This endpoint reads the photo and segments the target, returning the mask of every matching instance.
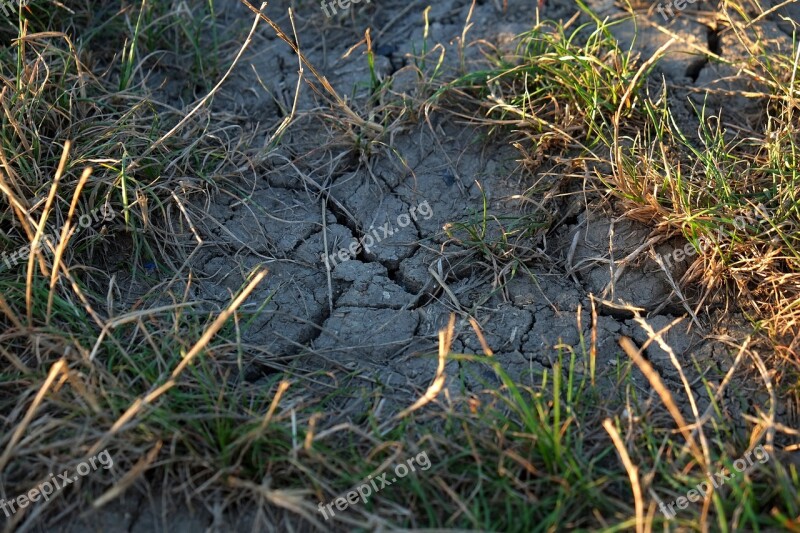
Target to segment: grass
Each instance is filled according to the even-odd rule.
[[[757,328],[766,331],[788,363],[798,366],[798,263],[798,129],[797,88],[799,48],[795,45],[784,53],[770,53],[746,31],[747,20],[729,15],[729,23],[753,55],[732,63],[766,91],[746,96],[763,102],[762,131],[725,128],[705,106],[695,109],[700,124],[698,133],[684,131],[672,115],[666,91],[653,99],[643,87],[647,74],[659,58],[637,63],[631,51],[621,50],[609,32],[610,25],[595,18],[576,28],[544,22],[519,37],[516,53],[506,58],[498,51],[486,54],[491,68],[475,71],[444,86],[432,99],[437,102],[446,95],[455,100],[457,116],[469,116],[519,149],[523,165],[535,169],[541,166],[542,154],[557,150],[588,166],[599,187],[618,197],[636,218],[658,226],[664,241],[678,233],[697,245],[702,257],[685,276],[682,283],[705,289],[695,303],[706,305],[730,293]],[[477,248],[486,248],[473,231],[468,231]],[[531,222],[530,230],[538,230],[538,222]]]
[[[0,252],[13,253],[28,245],[31,255],[0,271],[0,425],[0,497],[9,500],[106,448],[114,459],[114,469],[86,477],[54,498],[0,518],[7,531],[50,524],[73,505],[101,507],[125,493],[166,486],[168,500],[204,502],[236,514],[262,505],[261,524],[365,530],[386,527],[527,531],[581,529],[798,530],[800,475],[788,456],[798,430],[778,424],[775,411],[779,396],[798,391],[790,365],[797,365],[797,52],[767,55],[743,28],[742,37],[754,53],[748,68],[766,86],[764,131],[728,135],[698,110],[703,127],[696,138],[680,128],[662,96],[652,101],[646,90],[646,72],[653,66],[618,48],[604,23],[590,17],[578,25],[543,22],[521,36],[512,57],[494,51],[481,68],[445,79],[441,49],[427,42],[428,10],[422,16],[426,38],[415,61],[421,84],[416,98],[392,99],[390,84],[378,79],[367,37],[367,103],[344,100],[306,58],[301,63],[325,105],[324,118],[346,141],[338,146],[366,158],[392,152],[391,136],[405,124],[441,110],[476,121],[515,145],[526,168],[538,169],[545,157],[570,157],[594,172],[590,193],[609,192],[668,236],[678,232],[694,242],[709,241],[683,282],[701,288],[696,302],[707,302],[731,289],[759,332],[739,345],[723,337],[734,360],[729,377],[755,367],[748,383],[772,396],[750,420],[734,420],[718,397],[739,382],[703,380],[707,412],[689,409],[700,401],[690,387],[665,392],[639,346],[622,341],[613,367],[596,368],[597,314],[580,330],[580,347],[554,346],[551,367],[535,367],[515,381],[486,347],[483,355],[457,353],[453,341],[474,333],[483,338],[476,323],[454,317],[440,335],[437,371],[425,400],[397,417],[352,410],[350,399],[375,400],[355,374],[294,368],[240,339],[253,316],[240,306],[270,272],[254,270],[221,306],[194,299],[186,260],[195,250],[199,199],[216,192],[245,195],[232,177],[259,155],[186,103],[205,96],[235,57],[222,52],[246,37],[220,24],[220,7],[210,0],[191,14],[167,1],[145,0],[117,8],[87,0],[65,8],[33,1],[17,21],[2,20],[0,58]],[[499,269],[505,282],[537,259],[530,246],[557,221],[556,213],[507,219],[492,215],[484,204],[470,220],[453,222],[450,237],[477,251],[486,269]],[[317,508],[423,451],[431,463],[326,523]],[[735,461],[762,442],[770,457],[667,521],[657,503],[673,501],[715,472],[730,471]],[[254,384],[243,378],[243,354],[258,354],[271,371]],[[550,183],[540,182],[523,196],[550,208],[558,197]],[[116,276],[146,281],[151,290],[137,298],[124,298]],[[294,108],[274,127],[269,146],[280,146],[296,117]],[[149,82],[158,74],[183,81],[177,88]],[[113,215],[80,225],[80,216],[97,210]],[[265,15],[262,19],[291,47],[294,41]],[[784,362],[763,358],[764,346],[773,347]],[[748,23],[737,16],[730,15],[732,29]],[[650,342],[660,343],[662,332],[650,331]]]

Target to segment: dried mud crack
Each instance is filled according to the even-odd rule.
[[[244,344],[258,346],[278,359],[291,358],[296,368],[354,367],[383,385],[383,394],[396,399],[395,410],[412,401],[431,379],[439,332],[453,311],[462,316],[453,350],[480,353],[483,349],[464,318],[476,317],[490,346],[515,380],[532,375],[535,366],[552,367],[554,346],[565,345],[576,351],[589,334],[591,294],[657,312],[647,320],[662,325],[685,311],[658,266],[644,254],[624,267],[625,273],[611,282],[609,263],[619,261],[647,239],[649,228],[633,221],[614,221],[599,212],[577,210],[549,232],[548,260],[526,264],[527,273],[496,278],[479,255],[456,244],[442,228],[476,219],[485,196],[492,217],[518,216],[527,210],[511,199],[517,192],[508,178],[518,172],[514,151],[501,142],[487,141],[476,127],[460,125],[445,116],[436,116],[431,124],[409,125],[392,134],[391,148],[359,159],[335,157],[342,140],[324,121],[301,122],[293,128],[291,148],[258,168],[247,198],[214,198],[209,212],[221,221],[213,232],[205,235],[206,246],[218,248],[212,260],[195,263],[207,276],[200,291],[221,302],[245,281],[247,272],[261,264],[270,270],[267,283],[256,292],[244,308],[259,310],[241,336]],[[620,363],[617,341],[622,334],[638,339],[631,313],[601,310],[597,363],[602,370]],[[333,85],[347,93],[369,74],[364,65],[340,59],[341,67],[331,67]],[[432,18],[435,35],[448,43],[463,30],[458,18]],[[681,333],[674,328],[680,358],[701,357],[700,343],[694,333]],[[707,60],[686,58],[682,67],[670,72],[697,80]],[[398,227],[397,220],[424,201],[431,209],[428,217],[416,216],[408,226]],[[292,85],[291,63],[281,59],[278,86]],[[710,29],[701,33],[712,53],[720,53],[718,35]],[[384,76],[398,72],[392,60],[403,48],[378,55],[388,59]],[[491,21],[499,15],[490,5],[478,7]],[[401,41],[389,28],[381,43]],[[497,28],[484,24],[472,31],[493,34]],[[220,99],[239,90],[236,83],[224,89]],[[319,59],[320,48],[307,52],[312,61]],[[670,365],[658,365],[667,376],[675,371]],[[312,104],[304,91],[300,107]],[[579,308],[584,331],[576,330]],[[264,52],[255,47],[250,57],[262,57]],[[609,233],[619,236],[609,249]],[[616,28],[625,42],[625,25]],[[354,246],[359,251],[336,256]],[[531,247],[543,245],[531,236]],[[368,237],[375,244],[362,246]],[[222,249],[237,253],[219,255]]]

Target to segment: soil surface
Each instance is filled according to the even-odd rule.
[[[314,114],[318,104],[309,88],[302,84],[297,113],[302,117],[284,136],[277,151],[266,150],[248,177],[238,179],[239,194],[227,189],[195,208],[203,242],[192,260],[193,270],[200,280],[197,298],[224,307],[254,269],[266,266],[270,273],[242,309],[261,312],[242,331],[243,343],[261,348],[243,378],[256,381],[274,363],[358,370],[386,395],[413,398],[429,384],[435,368],[438,334],[453,311],[476,317],[495,356],[517,380],[551,364],[559,343],[581,351],[577,311],[587,340],[592,321],[590,296],[640,308],[656,331],[686,312],[669,279],[647,248],[628,262],[626,258],[647,242],[650,228],[633,220],[613,218],[613,211],[576,194],[545,209],[518,196],[534,184],[548,195],[564,192],[559,167],[545,157],[537,173],[520,167],[516,150],[477,127],[442,112],[396,130],[385,149],[363,155],[347,149],[348,139]],[[328,19],[315,4],[296,6],[296,28],[301,49],[338,91],[358,105],[366,99],[370,74],[363,47],[343,58],[371,27],[379,77],[394,77],[391,93],[415,97],[419,88],[404,69],[423,40],[422,2],[386,2],[359,5]],[[288,109],[297,84],[298,64],[289,47],[266,28],[256,36],[239,66],[213,102],[216,113],[238,123],[252,143],[265,143],[282,117],[273,99],[283,94]],[[468,245],[458,223],[482,227],[484,197],[487,203],[487,241],[501,234],[504,220],[523,217],[551,222],[526,239],[538,256],[524,272],[501,275]],[[709,43],[709,28],[685,18],[677,18],[671,28],[683,38],[651,76],[689,92],[715,83],[701,52]],[[466,43],[484,39],[501,47],[535,24],[535,2],[511,0],[507,5],[485,1],[475,6]],[[446,46],[444,71],[458,68],[460,42],[471,2],[441,2],[431,8],[429,42]],[[599,315],[598,368],[615,364],[621,353],[616,340],[623,334],[640,341],[647,338],[630,313],[595,303]],[[677,356],[690,366],[691,358],[717,369],[728,355],[704,343],[699,321],[685,320],[667,335]],[[643,61],[670,38],[638,21],[627,20],[612,28],[623,47],[639,50]],[[458,322],[454,352],[482,353],[481,345],[465,318]],[[550,2],[542,10],[541,17],[566,20],[578,10],[572,1]],[[282,27],[289,28],[288,3],[275,2],[268,11]],[[232,0],[226,14],[232,20],[250,20],[245,7]],[[590,5],[603,16],[622,19],[626,13],[613,5]],[[669,377],[671,364],[659,365],[664,354],[654,343],[647,355]],[[655,247],[664,256],[685,243],[678,239]],[[466,62],[480,59],[480,46],[466,47]],[[689,262],[672,264],[670,275],[677,280]],[[686,99],[685,129],[691,129],[690,103]]]

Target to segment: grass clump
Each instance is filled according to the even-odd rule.
[[[119,468],[114,475],[85,481],[92,486],[110,488],[144,456],[151,458],[135,467],[146,470],[163,443],[181,434],[198,441],[182,443],[202,456],[227,442],[223,425],[216,427],[212,437],[186,421],[186,413],[149,405],[162,389],[167,400],[208,421],[220,417],[229,425],[261,407],[266,391],[233,391],[225,365],[192,369],[191,386],[164,389],[172,373],[192,352],[235,361],[236,350],[229,345],[218,348],[208,338],[220,310],[191,309],[197,302],[187,302],[186,285],[158,278],[169,270],[179,279],[181,251],[191,247],[191,221],[185,216],[187,199],[218,184],[236,152],[235,146],[220,146],[224,133],[210,139],[201,124],[189,124],[178,137],[165,134],[182,116],[160,102],[146,84],[141,36],[165,24],[163,36],[182,14],[169,10],[166,2],[142,2],[138,9],[99,10],[109,17],[100,24],[92,16],[92,1],[66,8],[34,2],[20,10],[18,35],[0,48],[0,317],[2,332],[0,383],[0,412],[4,413],[2,446],[3,498],[13,498],[39,485],[51,472],[68,470],[106,446]],[[64,501],[53,500],[2,519],[7,530],[34,523]],[[138,282],[158,290],[137,300],[125,292]],[[104,56],[92,53],[98,42],[119,46],[120,54]],[[220,391],[247,397],[239,403],[220,405]],[[2,36],[8,36],[8,21],[2,21]],[[161,19],[148,17],[160,9]]]
[[[587,10],[591,20],[567,33],[569,25],[544,22],[519,37],[513,55],[494,50],[486,55],[493,68],[472,72],[443,87],[436,96],[449,95],[458,105],[457,113],[506,136],[520,152],[522,165],[536,172],[548,160],[545,172],[569,176],[592,175],[600,190],[621,199],[632,217],[656,226],[665,241],[678,232],[696,245],[701,255],[682,279],[682,285],[703,287],[693,302],[696,308],[729,299],[745,310],[755,326],[766,331],[789,362],[798,364],[798,265],[798,171],[797,44],[785,53],[769,54],[761,41],[749,40],[746,30],[736,34],[754,55],[733,64],[765,92],[745,94],[765,102],[761,131],[724,127],[728,117],[712,116],[704,106],[696,109],[699,124],[698,135],[685,131],[672,114],[668,90],[653,97],[646,76],[661,58],[657,55],[643,62],[631,50],[623,51],[611,35],[612,24],[601,21]],[[536,229],[542,220],[558,221],[557,208],[537,200],[540,214],[534,225],[517,230],[520,235]],[[537,181],[528,193],[548,192],[547,201],[563,195],[570,188]],[[570,157],[568,166],[554,154],[554,147]],[[510,248],[517,259],[526,257],[524,248]],[[481,242],[483,252],[497,246]],[[731,23],[741,29],[747,21]]]

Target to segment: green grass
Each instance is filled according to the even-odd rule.
[[[699,132],[683,131],[668,107],[668,93],[657,94],[655,99],[643,90],[647,72],[657,63],[635,62],[631,51],[622,50],[608,32],[611,26],[596,18],[571,30],[546,20],[519,38],[515,55],[486,54],[490,68],[477,70],[446,84],[432,98],[436,101],[452,100],[462,114],[472,113],[475,123],[484,124],[491,133],[509,140],[519,151],[523,163],[537,170],[545,153],[561,155],[586,166],[600,189],[618,197],[641,220],[660,225],[665,240],[678,232],[700,249],[701,242],[711,243],[701,253],[703,265],[689,281],[705,288],[704,300],[712,299],[726,287],[735,293],[755,327],[766,330],[789,361],[800,367],[796,343],[798,316],[800,200],[798,196],[798,92],[797,43],[783,53],[768,52],[761,43],[747,41],[748,49],[759,51],[751,57],[732,63],[765,89],[758,97],[766,105],[762,131],[725,130],[705,106],[695,109],[700,125]],[[457,226],[469,234],[468,240],[486,256],[497,245],[485,242],[485,220],[492,215],[484,213],[484,225]],[[531,222],[530,231],[538,230],[538,222]],[[747,22],[734,19],[731,24],[741,25]],[[538,215],[548,216],[547,205]],[[746,30],[740,36],[745,42],[749,34]]]

